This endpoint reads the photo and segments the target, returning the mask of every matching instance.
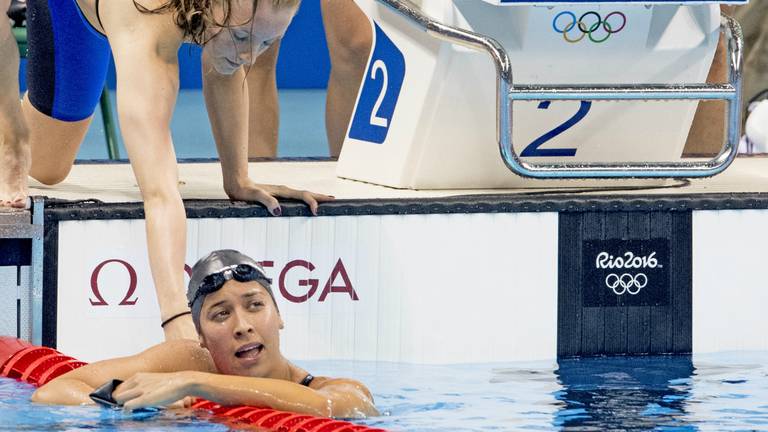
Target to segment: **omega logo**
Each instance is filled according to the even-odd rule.
[[[135,305],[139,298],[132,298],[137,286],[137,274],[133,266],[124,260],[116,259],[109,259],[99,264],[94,270],[91,275],[90,282],[91,290],[96,299],[90,298],[89,300],[92,306],[107,306],[108,304],[104,299],[101,294],[98,282],[99,274],[105,266],[112,263],[116,263],[122,265],[127,270],[129,277],[129,285],[125,295],[118,305],[123,306],[128,306]]]
[[[310,287],[303,294],[293,293],[289,291],[286,285],[286,279],[289,273],[295,269],[303,268],[312,273],[315,269],[314,263],[304,260],[292,260],[286,264],[280,273],[278,280],[278,284],[280,292],[285,299],[294,303],[303,303],[313,297],[319,286],[319,280],[314,278],[301,279],[297,282],[299,287]],[[347,293],[352,301],[359,301],[358,296],[352,285],[346,269],[341,259],[339,258],[327,279],[319,298],[317,302],[324,302],[330,293]],[[273,261],[261,262],[265,268],[273,267]],[[342,283],[339,285],[334,284],[339,277]]]
[[[311,274],[316,268],[312,262],[305,260],[291,260],[281,269],[277,282],[277,286],[282,297],[293,303],[304,303],[316,294],[320,285],[320,279],[308,277],[297,281],[297,286],[289,286],[288,277],[303,269]],[[120,265],[127,271],[129,277],[128,286],[123,297],[117,306],[134,306],[139,299],[135,294],[138,282],[137,272],[133,265],[124,260],[118,259],[108,259],[97,265],[91,274],[90,285],[92,296],[89,301],[92,306],[109,306],[108,302],[103,297],[99,283],[99,277],[103,269],[109,265]],[[359,301],[358,296],[349,277],[348,273],[341,258],[339,258],[326,279],[317,301],[324,302],[331,293],[346,293],[352,301]],[[262,261],[261,265],[265,268],[274,268],[274,261]],[[184,269],[186,275],[191,276],[191,267],[185,264]]]

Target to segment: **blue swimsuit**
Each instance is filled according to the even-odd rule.
[[[77,121],[85,119],[92,115],[99,101],[109,67],[110,47],[107,38],[92,27],[84,16],[75,0],[29,0],[27,14],[28,50],[27,78],[29,102],[39,111],[54,118],[65,121]],[[96,9],[98,17],[99,4],[97,0]]]

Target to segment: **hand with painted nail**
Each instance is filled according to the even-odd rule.
[[[317,215],[319,203],[326,202],[334,200],[334,197],[308,191],[293,189],[283,185],[273,185],[259,184],[250,181],[245,185],[232,188],[225,187],[228,196],[233,200],[237,200],[255,202],[259,202],[264,205],[273,216],[282,216],[282,210],[277,198],[284,198],[300,200],[306,203],[309,207],[313,215]]]

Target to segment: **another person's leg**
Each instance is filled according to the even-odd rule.
[[[736,7],[733,15],[740,23],[743,29],[745,46],[743,93],[743,102],[745,111],[751,99],[768,89],[768,1],[753,1],[745,5]]]
[[[697,108],[683,152],[683,156],[696,157],[710,157],[716,155],[722,149],[725,137],[725,120],[726,106],[724,101],[700,101]],[[721,83],[726,82],[728,78],[727,74],[728,66],[726,57],[727,53],[723,37],[721,37],[712,65],[707,78],[707,83]]]
[[[27,130],[22,113],[19,99],[20,93],[18,83],[19,64],[20,60],[17,43],[11,31],[10,22],[4,15],[10,4],[10,0],[0,0],[0,58],[0,90],[0,207],[7,206],[20,208],[26,205],[28,192],[27,185],[27,176],[29,171],[30,155]]]
[[[276,81],[276,65],[280,44],[278,40],[266,51],[258,57],[253,65],[248,70],[246,78],[248,89],[249,111],[249,123],[248,140],[249,146],[248,157],[276,157],[277,153],[279,120],[279,105]]]
[[[30,139],[32,151],[32,161],[30,175],[43,184],[52,185],[59,183],[67,177],[73,165],[80,146],[92,120],[92,116],[83,120],[71,122],[58,120],[39,111],[30,103],[28,97],[24,97],[23,108],[26,120],[30,126]]]
[[[337,157],[341,151],[342,146],[357,96],[360,83],[366,67],[373,37],[370,22],[353,0],[321,0],[322,15],[327,38],[332,67],[328,85],[326,109],[326,129],[331,157]]]
[[[31,176],[45,184],[55,184],[64,180],[70,171],[81,143],[89,126],[102,89],[109,61],[109,46],[105,38],[97,35],[84,25],[74,2],[63,2],[51,8],[47,1],[35,1],[28,4],[27,24],[28,34],[27,93],[21,106],[28,125],[32,153]],[[70,41],[74,39],[81,42],[75,46]]]
[[[700,101],[697,109],[682,156],[699,157],[710,157],[719,153],[723,146],[725,138],[725,121],[726,105],[724,101]],[[706,83],[722,83],[728,81],[728,71],[727,48],[725,44],[725,37],[721,34],[713,61]],[[721,6],[723,12],[729,15],[733,13],[733,6]]]

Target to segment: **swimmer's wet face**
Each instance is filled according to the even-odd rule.
[[[204,297],[199,326],[201,345],[208,349],[219,372],[223,374],[257,377],[279,378],[280,366],[285,363],[280,351],[279,332],[283,327],[283,321],[273,300],[267,289],[257,281],[243,282],[229,280],[218,290]]]
[[[298,8],[298,2],[292,1],[275,2],[271,0],[261,0],[255,3],[255,10],[253,0],[233,0],[228,11],[223,8],[221,4],[215,6],[212,14],[215,22],[220,23],[229,22],[225,25],[213,25],[207,28],[204,49],[211,60],[214,68],[221,74],[230,75],[243,65],[252,65],[257,57],[283,36]],[[224,16],[229,13],[228,19]]]
[[[266,276],[262,267],[253,259],[235,250],[217,250],[200,259],[193,267],[187,294],[193,320],[203,346],[208,348],[220,373],[246,376],[273,377],[276,368],[285,362],[280,352],[278,332],[283,324],[271,288],[271,280]]]

